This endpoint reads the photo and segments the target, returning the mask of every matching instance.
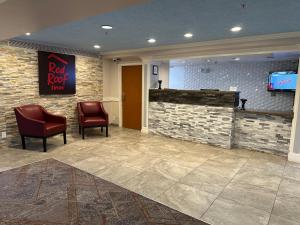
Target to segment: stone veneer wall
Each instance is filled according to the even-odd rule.
[[[230,148],[232,143],[232,132],[234,112],[233,108],[195,105],[179,104],[161,102],[149,102],[149,130],[151,133],[160,134],[174,138],[220,146],[226,148]]]
[[[271,115],[265,115],[255,114],[244,112],[236,112],[235,124],[234,141],[233,146],[240,148],[244,148],[257,150],[278,153],[288,153],[290,141],[291,129],[292,123],[292,119],[287,117]]]
[[[236,111],[232,108],[207,106],[179,104],[162,102],[149,102],[149,132],[179,139],[214,145],[226,148],[236,147],[276,153],[283,154],[288,153],[290,138],[292,119],[282,116],[256,114]]]
[[[1,139],[1,133],[0,134],[0,146],[19,142],[19,138],[13,107],[25,104],[40,104],[52,113],[64,115],[67,117],[68,129],[74,130],[76,128],[77,132],[77,123],[76,102],[84,100],[102,100],[103,84],[102,65],[102,61],[98,58],[80,56],[76,56],[76,95],[39,96],[38,77],[38,66],[37,51],[13,47],[9,47],[6,43],[0,43],[0,96],[1,102],[0,113],[0,132],[6,132],[8,137],[5,139]]]

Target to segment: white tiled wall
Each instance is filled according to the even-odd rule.
[[[184,83],[180,85],[182,87],[172,87],[172,79],[176,79],[176,75],[180,77],[180,74],[172,74],[172,71],[179,71],[172,69],[170,71],[170,88],[175,88],[195,90],[204,89],[213,89],[228,90],[232,87],[237,87],[237,90],[241,92],[240,97],[248,99],[245,107],[249,109],[263,110],[286,111],[291,110],[293,105],[294,93],[287,92],[285,93],[272,93],[267,91],[267,87],[268,75],[270,71],[291,70],[297,70],[298,65],[298,61],[270,61],[268,62],[223,62],[215,64],[213,63],[189,64],[181,65],[179,66],[184,68],[184,79]],[[202,70],[208,69],[206,72]]]

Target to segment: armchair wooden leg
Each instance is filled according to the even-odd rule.
[[[24,149],[26,149],[25,136],[21,135],[22,147]]]
[[[81,134],[81,126],[79,124],[79,134]]]
[[[44,152],[47,152],[47,138],[45,137],[43,137],[43,146]]]
[[[106,127],[106,137],[108,137],[108,124]]]
[[[65,144],[67,144],[66,132],[67,131],[63,132],[64,145]]]
[[[103,131],[103,127],[101,127],[101,134]]]
[[[84,131],[84,127],[83,126],[81,131],[82,135],[82,139],[85,139]]]

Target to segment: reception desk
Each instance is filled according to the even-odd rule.
[[[245,148],[278,153],[287,153],[289,144],[292,116],[291,112],[279,112],[245,111],[237,109],[239,102],[239,92],[225,91],[214,91],[206,90],[202,91],[178,90],[166,89],[162,90],[152,89],[149,92],[149,130],[151,133],[163,135],[174,138],[219,146],[225,148]]]

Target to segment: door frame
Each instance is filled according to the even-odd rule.
[[[142,95],[141,114],[142,112],[141,119],[141,124],[143,128],[144,109],[143,111],[144,101],[144,80],[143,63],[141,62],[131,62],[129,63],[122,63],[118,64],[118,87],[119,95],[118,93],[119,99],[119,127],[123,127],[123,112],[122,93],[122,67],[125,66],[142,66],[142,75],[141,73],[142,79]]]

